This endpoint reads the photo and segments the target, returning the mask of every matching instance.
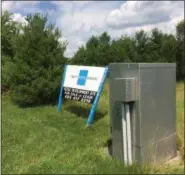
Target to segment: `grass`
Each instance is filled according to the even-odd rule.
[[[5,174],[37,174],[56,174],[79,173],[83,174],[87,173],[104,174],[121,174],[166,173],[184,173],[184,101],[184,90],[183,83],[177,83],[177,121],[178,143],[178,148],[182,156],[182,160],[174,165],[165,165],[158,167],[148,168],[150,167],[141,168],[137,165],[133,165],[129,167],[124,167],[122,162],[118,160],[110,158],[105,151],[105,147],[110,136],[108,105],[108,87],[106,86],[100,100],[95,121],[91,128],[86,128],[85,123],[89,112],[90,106],[86,104],[70,101],[66,101],[60,113],[56,112],[58,106],[49,106],[30,108],[19,108],[11,102],[8,95],[2,96],[2,173]]]

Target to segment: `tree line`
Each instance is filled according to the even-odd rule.
[[[98,36],[93,36],[89,39],[85,45],[79,48],[70,61],[71,64],[89,65],[100,66],[105,66],[112,62],[136,62],[134,63],[141,62],[168,62],[170,63],[175,62],[177,65],[177,80],[184,78],[184,20],[183,20],[177,24],[176,29],[176,35],[164,33],[156,28],[152,29],[150,33],[148,33],[143,30],[137,31],[134,36],[131,37],[125,34],[115,41],[115,39],[111,40],[111,37],[105,32]]]
[[[184,20],[180,21],[176,26],[176,34],[167,34],[155,28],[149,34],[142,30],[136,32],[133,37],[127,36],[126,34],[117,39],[111,39],[107,32],[104,32],[98,36],[93,36],[87,41],[85,45],[80,47],[71,58],[67,58],[64,56],[67,46],[67,42],[60,42],[59,39],[62,35],[60,30],[53,24],[48,21],[47,16],[39,13],[31,14],[26,17],[27,24],[25,25],[12,21],[12,14],[6,11],[2,13],[1,22],[1,38],[2,72],[1,87],[9,90],[12,100],[17,104],[21,106],[36,105],[52,103],[56,103],[58,96],[63,69],[65,64],[71,64],[97,66],[105,66],[112,62],[177,62],[177,79],[180,80],[184,78]]]

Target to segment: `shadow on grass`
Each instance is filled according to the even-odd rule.
[[[20,104],[14,101],[10,98],[10,101],[15,105],[18,107],[24,109],[31,108],[35,109],[33,108],[37,108],[40,107],[38,108],[50,106],[52,107],[56,106],[57,109],[57,104],[58,106],[57,102],[46,102],[42,104],[37,103],[35,104],[31,104],[23,103],[25,104]]]
[[[30,104],[25,103],[23,104],[19,104],[15,102],[11,99],[9,99],[13,102],[12,103],[16,105],[20,108],[24,109],[29,108],[46,107],[51,106],[52,107],[56,107],[56,111],[57,109],[58,103],[57,99],[56,101],[46,101],[42,103]],[[68,100],[64,99],[63,99],[63,104]]]
[[[78,116],[79,117],[87,119],[90,112],[91,108],[83,107],[75,105],[70,105],[65,108],[65,109],[71,113],[72,113]],[[102,112],[97,110],[95,113],[95,117],[94,119],[95,121],[100,119],[104,117],[107,113],[108,112]]]
[[[111,157],[112,155],[112,139],[108,139],[104,144],[103,146],[108,149],[108,153]]]

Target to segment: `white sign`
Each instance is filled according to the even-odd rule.
[[[94,100],[98,90],[103,78],[105,72],[105,68],[101,67],[80,66],[69,65],[66,66],[64,83],[63,88],[64,86],[63,94],[64,98],[69,99],[85,102],[89,103],[93,103]]]
[[[105,69],[104,67],[98,67],[82,66],[78,66],[68,65],[66,69],[65,79],[64,83],[64,87],[67,87],[79,89],[91,91],[95,91],[97,92],[103,77]]]
[[[104,83],[108,72],[108,67],[104,68],[105,67],[98,67],[82,66],[70,65],[66,65],[65,70],[64,68],[63,78],[61,83],[61,87],[58,104],[58,111],[60,111],[62,104],[62,96],[67,99],[75,100],[88,103],[93,103],[87,122],[87,125],[89,125],[93,122],[94,115],[103,86]]]

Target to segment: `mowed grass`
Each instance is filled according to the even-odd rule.
[[[164,165],[160,167],[150,167],[141,168],[137,165],[133,165],[129,167],[125,167],[121,161],[111,158],[106,152],[107,141],[110,137],[110,132],[108,108],[108,88],[107,83],[101,96],[96,115],[96,120],[90,128],[86,128],[85,125],[89,111],[91,105],[70,101],[66,101],[60,113],[57,113],[57,106],[49,106],[30,108],[20,108],[12,103],[8,95],[2,96],[2,174],[17,174],[22,173],[27,174],[31,173],[44,174],[56,174],[79,173],[83,174],[87,173],[104,174],[112,174],[165,173],[184,173],[184,101],[184,87],[183,83],[177,83],[177,121],[178,143],[178,148],[183,159],[174,165]]]

